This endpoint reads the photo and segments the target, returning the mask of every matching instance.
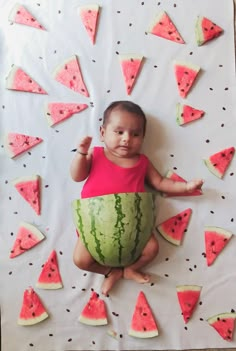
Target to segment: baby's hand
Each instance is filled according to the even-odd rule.
[[[83,138],[79,143],[77,147],[77,152],[84,154],[87,154],[92,141],[92,137],[88,136],[87,136]]]
[[[195,180],[194,180],[187,182],[186,186],[187,190],[187,192],[191,192],[195,190],[196,189],[201,189],[202,186],[204,182],[202,179],[197,179]]]

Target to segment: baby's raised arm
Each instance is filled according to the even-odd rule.
[[[84,136],[86,137],[82,138],[77,147],[76,155],[73,159],[71,164],[70,171],[71,176],[74,181],[79,182],[85,180],[88,176],[90,171],[92,159],[92,150],[89,150],[92,141],[92,137],[88,136]]]

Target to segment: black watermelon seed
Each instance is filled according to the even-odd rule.
[[[226,91],[229,90],[228,86],[227,88],[226,86],[224,90]]]
[[[197,267],[197,265],[194,265],[195,270]]]
[[[188,258],[186,258],[186,261],[190,261],[190,259]]]
[[[200,300],[199,305],[202,305],[202,301],[201,302]]]
[[[168,256],[165,260],[166,261],[170,260],[169,259]]]
[[[54,335],[51,333],[48,335],[51,337]]]
[[[206,143],[209,143],[211,141],[208,139],[206,139]]]
[[[210,213],[214,214],[214,211],[211,210]]]
[[[192,50],[189,54],[190,55],[194,54],[193,53]]]
[[[231,309],[231,313],[234,313],[236,311],[233,309]]]
[[[107,90],[107,93],[110,93],[110,90]]]
[[[66,309],[67,312],[70,312],[70,309]]]
[[[58,254],[63,255],[63,252],[61,251],[58,252],[60,253]]]
[[[222,199],[225,199],[225,196],[221,196]]]
[[[92,344],[95,344],[95,341],[92,341]]]
[[[7,274],[12,275],[12,271],[11,271]]]
[[[231,222],[234,222],[234,218],[231,218]]]
[[[121,338],[123,338],[123,335],[121,334],[118,336]]]
[[[213,88],[210,87],[209,90],[213,91]]]
[[[222,122],[221,127],[224,127],[224,123],[223,124]]]
[[[34,264],[30,262],[29,265],[32,266]]]
[[[72,338],[70,338],[69,337],[68,342],[71,342],[72,340]]]
[[[9,234],[12,236],[15,234],[12,232]]]
[[[72,289],[76,289],[76,286],[72,286]]]
[[[87,276],[87,273],[84,273],[83,276]]]
[[[132,23],[129,23],[130,28],[132,25]]]
[[[200,317],[200,321],[203,321],[205,319],[201,318]]]
[[[169,275],[167,274],[165,274],[165,277],[169,277]]]
[[[154,286],[154,285],[153,281],[150,285],[150,286]]]
[[[227,109],[225,107],[221,107],[223,108],[221,109],[225,111]]]
[[[189,268],[189,271],[192,271],[192,268]]]
[[[30,343],[29,346],[32,347],[35,345],[32,343]]]
[[[185,326],[184,329],[187,330],[189,329]]]
[[[235,174],[232,172],[231,171],[230,176],[233,176]]]

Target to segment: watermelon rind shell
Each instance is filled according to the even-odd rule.
[[[159,335],[158,332],[158,330],[148,331],[143,332],[135,331],[131,329],[130,329],[128,334],[131,336],[138,338],[150,338],[155,337]]]
[[[221,179],[223,178],[224,174],[220,173],[212,164],[211,160],[209,159],[205,159],[203,160],[206,166],[211,173],[217,177]]]
[[[32,325],[37,324],[48,318],[49,316],[47,312],[42,313],[40,316],[37,317],[34,317],[31,319],[18,318],[17,324],[23,326],[28,326]]]
[[[201,291],[202,287],[203,286],[195,285],[177,285],[176,288],[177,292],[190,291]]]
[[[183,111],[183,105],[179,103],[177,103],[176,106],[176,120],[178,125],[182,125],[184,122],[184,120],[181,115],[182,115]]]
[[[118,193],[90,198],[86,198],[73,201],[72,206],[74,222],[84,244],[94,259],[102,265],[113,267],[121,267],[129,265],[134,262],[140,256],[142,251],[149,239],[154,226],[154,193]]]
[[[204,229],[206,231],[212,232],[216,232],[218,234],[223,236],[228,239],[230,239],[232,237],[233,233],[227,230],[226,230],[223,228],[216,226],[205,226]]]
[[[235,318],[236,320],[236,312],[223,312],[225,313],[220,313],[215,315],[208,318],[207,317],[207,322],[211,325],[213,324],[220,319]]]
[[[107,318],[93,319],[87,318],[81,315],[79,317],[79,321],[84,324],[92,326],[98,326],[107,325],[108,323],[108,322]]]

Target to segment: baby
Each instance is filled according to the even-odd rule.
[[[200,189],[203,184],[203,179],[195,180],[185,183],[181,182],[177,182],[162,176],[146,156],[141,151],[145,135],[146,125],[146,117],[140,106],[130,101],[115,101],[108,106],[103,115],[103,124],[100,129],[100,139],[104,143],[104,147],[98,147],[90,148],[92,138],[86,135],[78,144],[76,154],[72,162],[70,170],[72,179],[77,182],[86,180],[81,193],[81,198],[85,198],[117,193],[134,192],[145,192],[145,183],[159,191],[166,193],[174,193],[191,192],[196,189]],[[84,245],[79,236],[73,254],[74,263],[81,269],[97,273],[104,274],[105,278],[102,287],[102,294],[107,295],[115,283],[122,278],[127,279],[131,279],[139,283],[146,283],[150,281],[150,276],[140,270],[153,260],[157,255],[159,248],[158,242],[154,234],[152,233],[139,258],[132,265],[121,268],[107,267],[102,265],[95,261]]]

